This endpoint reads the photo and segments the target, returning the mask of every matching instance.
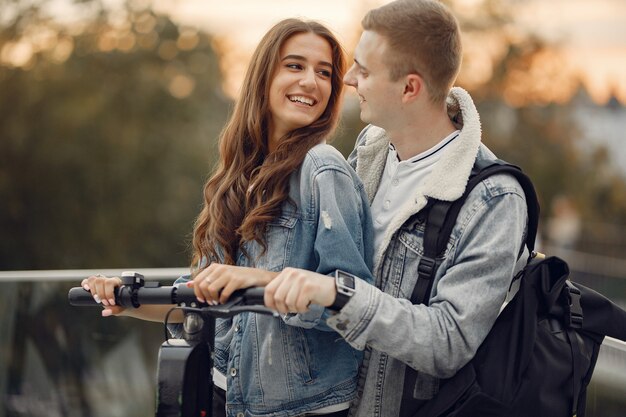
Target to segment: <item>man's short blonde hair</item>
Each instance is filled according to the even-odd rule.
[[[443,103],[458,74],[462,58],[462,48],[458,21],[446,6],[435,0],[397,0],[368,12],[362,21],[363,29],[375,32],[386,39],[388,47],[385,56],[391,79],[395,81],[408,74],[417,73],[423,78],[432,100],[436,104]]]

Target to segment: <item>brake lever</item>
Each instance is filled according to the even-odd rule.
[[[245,304],[245,297],[240,294],[233,294],[226,303],[215,305],[206,305],[200,308],[201,312],[215,317],[224,318],[228,318],[243,312],[251,312],[275,316],[278,317],[278,313],[262,305],[249,305]]]

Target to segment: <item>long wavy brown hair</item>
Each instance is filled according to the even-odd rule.
[[[278,23],[268,31],[255,50],[243,82],[240,95],[230,119],[221,133],[219,144],[219,161],[216,171],[204,185],[204,206],[196,221],[193,234],[193,251],[192,268],[199,270],[215,261],[235,265],[238,250],[244,241],[257,241],[266,252],[265,230],[269,222],[280,214],[282,205],[289,200],[289,177],[301,164],[306,154],[312,147],[326,139],[333,133],[338,123],[341,103],[342,81],[346,65],[343,50],[331,31],[317,22],[297,19],[287,19]],[[327,106],[321,117],[311,124],[290,132],[283,137],[274,151],[270,153],[268,144],[269,98],[269,89],[280,60],[280,49],[285,42],[293,36],[302,33],[313,33],[325,39],[331,47],[332,59],[331,92]]]

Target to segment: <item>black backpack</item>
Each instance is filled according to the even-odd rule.
[[[526,266],[512,279],[519,282],[519,289],[516,295],[504,308],[473,359],[451,378],[440,381],[439,391],[433,399],[426,401],[412,398],[418,372],[406,366],[404,388],[400,417],[487,417],[504,416],[561,417],[572,416],[585,417],[586,389],[590,381],[602,341],[605,335],[626,341],[626,312],[598,293],[580,284],[570,282],[568,264],[560,258],[544,256],[533,252],[539,217],[539,206],[532,182],[519,168],[500,160],[476,163],[463,196],[454,202],[431,200],[425,210],[424,255],[418,267],[418,279],[410,301],[427,305],[432,286],[432,280],[462,205],[472,188],[487,177],[499,173],[508,173],[516,178],[525,192],[529,217],[526,244],[531,256]]]

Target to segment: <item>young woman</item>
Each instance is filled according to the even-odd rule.
[[[211,303],[225,301],[235,288],[268,284],[285,267],[296,267],[333,275],[336,268],[361,277],[371,277],[372,228],[367,198],[360,182],[340,153],[324,142],[333,132],[338,122],[345,63],[341,47],[330,31],[316,22],[288,19],[277,23],[262,39],[252,58],[234,111],[221,136],[219,166],[204,188],[204,206],[195,225],[193,243],[194,255],[192,284],[199,299]],[[231,416],[253,416],[347,415],[348,402],[354,398],[361,353],[353,349],[324,324],[325,309],[313,305],[307,312],[279,318],[247,312],[231,319],[217,320],[216,328],[214,381],[226,391],[226,415]],[[112,304],[112,288],[119,284],[119,279],[93,276],[83,282],[105,305],[104,315],[119,314],[122,310]],[[145,306],[130,313],[141,318],[163,320],[164,309]]]

